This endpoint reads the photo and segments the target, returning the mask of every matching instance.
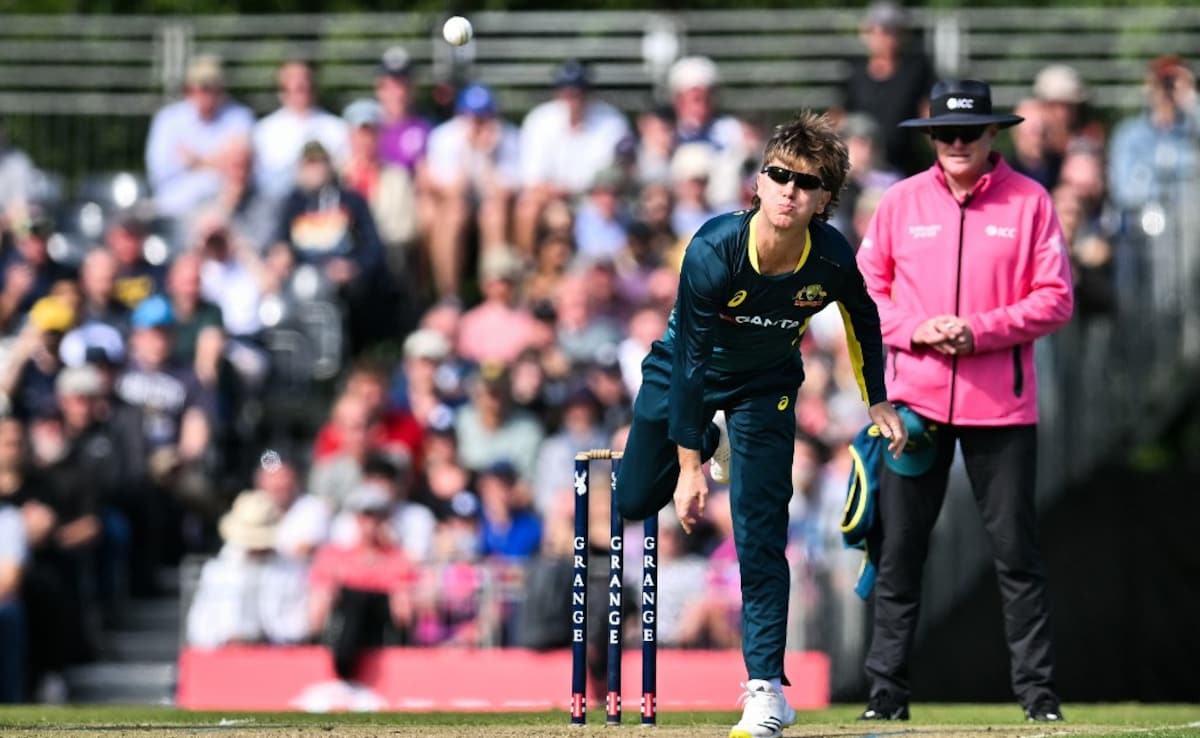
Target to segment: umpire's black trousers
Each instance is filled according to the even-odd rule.
[[[1029,708],[1039,697],[1055,695],[1053,679],[1054,654],[1048,617],[1044,571],[1036,538],[1035,486],[1037,433],[1034,425],[995,427],[939,426],[936,458],[930,471],[919,477],[899,476],[883,463],[877,502],[883,536],[877,581],[874,590],[874,623],[872,640],[865,664],[872,697],[885,689],[893,698],[907,702],[910,695],[908,663],[917,626],[923,570],[931,532],[943,503],[956,441],[960,441],[968,476],[990,540],[1003,604],[1007,643],[1010,651],[1012,687],[1019,702]]]

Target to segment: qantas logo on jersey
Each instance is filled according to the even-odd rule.
[[[801,307],[818,307],[823,306],[827,293],[820,284],[806,286],[797,291],[793,299],[794,306]]]
[[[746,315],[732,316],[725,313],[720,313],[721,320],[738,325],[750,325],[768,328],[778,328],[786,330],[794,330],[800,327],[802,321],[786,318],[772,318],[755,315]]]

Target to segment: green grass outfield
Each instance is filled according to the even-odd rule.
[[[339,714],[190,712],[168,708],[88,706],[84,707],[0,706],[0,736],[39,736],[229,736],[244,738],[296,736],[513,736],[579,736],[581,731],[567,727],[567,712],[513,713],[401,713]],[[1087,736],[1091,738],[1169,738],[1200,737],[1200,705],[1068,704],[1063,709],[1070,722],[1051,725],[1024,722],[1016,704],[914,704],[913,721],[869,724],[855,721],[861,705],[838,705],[825,710],[800,712],[797,723],[783,733],[788,737],[845,736],[930,736],[934,738],[1050,738],[1058,736]],[[724,736],[739,714],[734,712],[663,712],[657,732],[665,735]],[[586,733],[614,735],[603,727],[603,711],[592,711]],[[637,731],[637,710],[625,714],[626,729]]]

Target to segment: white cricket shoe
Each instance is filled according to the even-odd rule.
[[[712,422],[716,425],[720,432],[718,445],[710,461],[709,472],[712,479],[719,484],[728,484],[730,480],[731,449],[728,434],[726,417],[724,411],[717,411]]]
[[[729,738],[780,738],[784,728],[790,726],[796,719],[796,712],[787,702],[782,692],[775,689],[770,682],[763,680],[750,680],[742,685],[746,691],[738,701],[745,703],[742,719],[730,731]]]

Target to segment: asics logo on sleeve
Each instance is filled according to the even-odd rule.
[[[742,304],[745,300],[747,296],[747,291],[743,289],[744,290],[738,290],[727,303],[727,307],[736,307]]]

